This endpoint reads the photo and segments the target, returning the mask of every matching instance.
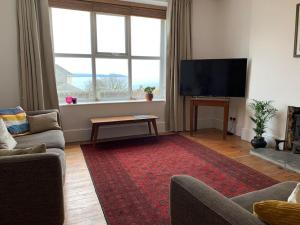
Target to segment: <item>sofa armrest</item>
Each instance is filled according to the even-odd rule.
[[[13,224],[19,224],[62,225],[64,220],[63,188],[62,179],[61,166],[59,158],[57,154],[45,153],[40,154],[24,155],[17,156],[0,157],[0,224],[4,225]]]
[[[55,112],[57,113],[58,122],[61,127],[62,127],[62,124],[59,110],[55,109],[51,109],[47,110],[43,110],[31,111],[27,111],[26,114],[30,116],[32,116],[44,114]]]
[[[171,181],[170,203],[171,223],[173,225],[189,225],[191,224],[204,225],[266,225],[253,215],[232,201],[211,188],[202,182],[189,176],[174,176]]]

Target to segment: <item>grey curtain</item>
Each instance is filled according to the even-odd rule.
[[[181,97],[179,93],[180,85],[180,64],[181,60],[187,59],[191,59],[191,52],[192,48],[191,43],[191,10],[192,0],[170,0],[169,3],[167,16],[168,28],[168,38],[167,61],[167,93],[166,100],[167,98],[166,115],[167,129],[171,131],[181,131],[185,129],[185,106],[183,97]]]
[[[25,110],[57,109],[59,107],[56,87],[53,51],[51,36],[48,0],[17,0],[17,10],[19,34],[20,79],[21,97],[21,103]]]

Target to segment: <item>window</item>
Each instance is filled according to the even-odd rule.
[[[157,19],[138,17],[131,17],[131,37],[132,55],[135,56],[148,56],[159,57],[161,54],[161,20]]]
[[[55,53],[83,54],[91,54],[91,35],[90,16],[90,12],[79,11],[60,9],[52,9],[52,21],[53,29],[54,49]],[[80,30],[78,26],[78,25],[80,25]]]
[[[96,16],[97,20],[97,46],[98,52],[113,53],[126,53],[126,38],[125,31],[126,29],[125,16],[99,15],[99,14]]]
[[[114,100],[144,99],[144,93],[143,89],[148,86],[157,88],[154,93],[156,98],[165,98],[165,20],[135,16],[130,16],[55,8],[51,8],[52,22],[57,87],[60,103],[65,102],[65,97],[69,95],[77,97],[79,102]]]

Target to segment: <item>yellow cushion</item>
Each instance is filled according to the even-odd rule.
[[[269,225],[300,225],[300,204],[290,203],[282,201],[268,200],[269,201],[264,201],[255,203],[253,206],[253,212],[258,218],[264,222]]]

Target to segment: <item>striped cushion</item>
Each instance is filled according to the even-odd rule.
[[[18,107],[9,109],[0,109],[0,118],[2,118],[9,132],[13,135],[20,135],[29,132],[29,124],[26,115],[25,111],[19,106]]]

